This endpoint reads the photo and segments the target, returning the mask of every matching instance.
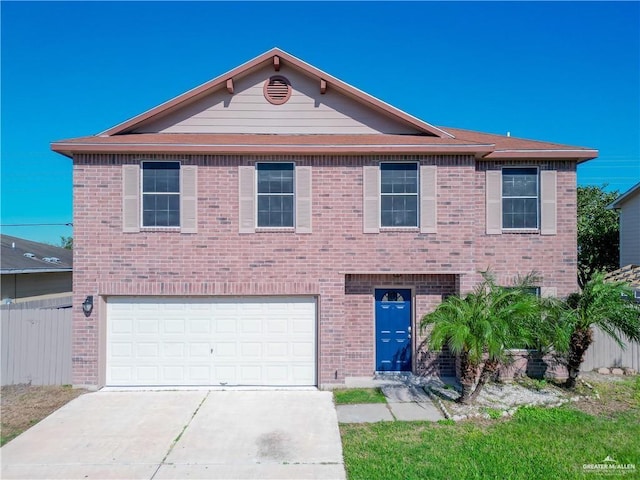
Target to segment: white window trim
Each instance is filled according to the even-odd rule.
[[[181,179],[182,162],[179,160],[163,160],[148,159],[140,161],[140,207],[139,218],[140,226],[140,230],[152,230],[156,231],[160,230],[173,231],[180,230],[183,225],[171,226],[148,226],[144,225],[144,197],[145,193],[144,188],[144,163],[161,163],[165,162],[170,163],[177,163],[179,166],[179,177],[178,182],[179,190],[177,194],[173,192],[163,192],[153,193],[155,194],[178,195],[180,206],[182,208],[181,202],[182,198]]]
[[[500,219],[502,231],[509,232],[540,232],[541,228],[541,202],[540,179],[540,167],[536,165],[507,165],[501,167],[501,178],[500,183],[501,193],[500,197],[501,207],[503,211],[504,192],[503,188],[504,184],[504,169],[535,169],[537,181],[536,188],[536,220],[537,227],[513,228],[504,227],[504,211],[502,214]],[[506,197],[509,198],[534,198],[532,197]]]
[[[378,221],[379,229],[387,231],[390,230],[396,231],[401,230],[413,231],[420,228],[420,206],[421,202],[420,179],[420,162],[416,161],[381,161],[378,166],[379,172],[378,181],[379,185],[378,206],[379,215],[378,216]],[[382,226],[382,196],[384,195],[388,196],[403,195],[414,195],[412,194],[401,193],[399,194],[387,193],[383,194],[382,189],[382,164],[412,164],[416,165],[416,169],[417,175],[416,179],[417,183],[416,187],[416,199],[417,203],[416,222],[416,226]]]
[[[258,231],[291,231],[296,229],[296,181],[295,172],[296,166],[295,162],[283,161],[263,161],[255,163],[254,187],[255,195],[254,215],[255,221],[255,229]],[[290,226],[275,227],[269,226],[258,226],[259,217],[258,212],[259,204],[258,200],[260,195],[291,195],[293,199],[293,224]],[[293,165],[293,194],[284,194],[280,193],[276,194],[260,194],[258,187],[258,179],[259,175],[258,172],[260,164],[289,164]]]

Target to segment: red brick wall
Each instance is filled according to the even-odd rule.
[[[154,156],[198,165],[198,234],[183,234],[169,230],[122,234],[122,163],[138,163],[143,156],[79,155],[74,160],[74,318],[73,357],[74,384],[98,385],[99,323],[105,321],[99,307],[86,319],[79,306],[87,295],[195,295],[318,294],[320,308],[319,329],[320,384],[342,382],[345,376],[371,374],[373,366],[372,289],[379,282],[416,289],[416,319],[434,307],[445,292],[470,289],[477,280],[476,270],[491,267],[502,281],[535,268],[545,276],[545,285],[556,286],[561,296],[576,289],[575,162],[547,162],[542,168],[558,168],[558,236],[532,234],[484,235],[484,164],[476,165],[472,156],[401,157],[405,160],[438,165],[438,234],[421,234],[416,230],[362,234],[362,166],[398,157],[306,157]],[[238,166],[275,159],[313,166],[313,234],[263,232],[251,234],[238,234]],[[419,273],[466,272],[460,275],[387,277],[394,272]],[[346,274],[380,272],[385,277]],[[360,293],[348,293],[356,286]]]

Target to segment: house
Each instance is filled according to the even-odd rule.
[[[620,196],[607,207],[609,208],[619,210],[620,246],[620,268],[624,267],[628,265],[640,265],[640,182],[639,182]]]
[[[607,274],[605,279],[611,281],[619,281],[627,283],[631,288],[636,302],[640,304],[640,182],[620,196],[606,208],[619,210],[620,268]],[[640,343],[624,341],[624,349],[599,329],[594,330],[594,342],[586,353],[583,369],[588,370],[598,368],[629,368],[636,373],[640,368]]]
[[[543,295],[566,295],[576,290],[576,165],[597,156],[596,150],[432,125],[381,101],[279,49],[273,49],[208,82],[101,133],[52,143],[52,149],[74,160],[74,384],[95,387],[106,385],[293,385],[332,388],[379,371],[454,374],[454,359],[446,352],[429,352],[419,331],[420,318],[449,295],[469,291],[480,279],[478,271],[491,268],[501,282],[535,269],[545,277],[539,287]]]
[[[68,298],[72,292],[72,251],[67,249],[2,234],[0,238],[1,242],[0,271],[1,283],[1,296],[3,304],[18,303],[39,300],[48,300]]]

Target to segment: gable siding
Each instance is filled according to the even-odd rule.
[[[622,204],[620,211],[620,268],[630,264],[640,265],[640,192],[635,194],[632,198]]]
[[[222,133],[287,134],[332,134],[419,133],[409,127],[362,105],[328,86],[326,94],[320,94],[320,81],[312,79],[286,66],[282,66],[278,73],[271,67],[266,67],[243,78],[234,79],[234,94],[230,94],[224,88],[178,111],[136,129],[134,133]],[[263,85],[266,79],[276,74],[284,76],[291,82],[293,91],[290,99],[284,105],[273,105],[266,100],[263,94]]]

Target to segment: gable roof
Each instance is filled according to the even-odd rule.
[[[597,157],[597,150],[452,128],[438,127],[416,118],[322,71],[279,49],[274,48],[242,65],[160,105],[96,135],[52,142],[52,150],[70,157],[79,153],[132,153],[145,154],[168,153],[217,154],[369,154],[373,153],[404,154],[469,154],[486,159],[569,159],[581,162]],[[215,92],[225,89],[232,94],[234,79],[240,79],[271,65],[278,70],[282,64],[318,81],[319,91],[323,85],[386,117],[410,127],[416,134],[365,133],[351,134],[195,133],[144,132],[143,125],[152,123],[194,103]]]
[[[388,104],[342,81],[278,48],[274,48],[249,61],[213,79],[166,102],[109,129],[99,134],[109,136],[127,133],[136,128],[149,119],[161,116],[205,96],[218,89],[226,88],[227,81],[242,77],[270,63],[283,62],[308,75],[317,78],[318,82],[322,80],[331,88],[359,101],[386,115],[393,117],[400,121],[409,125],[426,134],[439,137],[452,135]]]
[[[0,274],[46,273],[55,272],[71,272],[73,254],[71,250],[66,249],[59,247],[1,234],[0,237],[1,248],[0,267]]]
[[[622,204],[634,197],[636,194],[640,193],[640,182],[639,182],[621,195],[609,205],[606,207],[609,209],[616,209],[620,208]]]

